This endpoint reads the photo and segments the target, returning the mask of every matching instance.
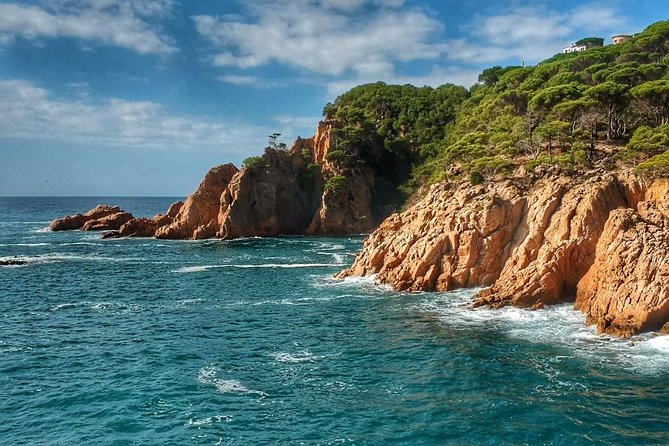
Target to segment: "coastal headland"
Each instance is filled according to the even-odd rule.
[[[625,337],[648,331],[669,332],[669,66],[669,22],[658,22],[623,43],[557,55],[533,67],[493,67],[484,71],[471,89],[448,84],[438,88],[369,84],[354,88],[324,108],[324,117],[313,138],[299,138],[289,149],[274,136],[262,156],[248,158],[240,169],[229,163],[212,168],[192,195],[152,218],[136,218],[117,207],[105,206],[51,223],[51,230],[105,230],[103,237],[153,237],[165,239],[235,238],[252,236],[357,234],[372,231],[352,266],[340,273],[339,277],[375,275],[377,281],[405,291],[444,291],[481,286],[473,306],[501,307],[511,305],[536,309],[557,303],[572,302],[601,333]]]

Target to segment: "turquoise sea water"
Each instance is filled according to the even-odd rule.
[[[285,444],[510,445],[669,444],[669,339],[651,336],[625,341],[599,337],[583,325],[583,317],[565,305],[535,312],[515,309],[471,311],[468,305],[473,292],[401,294],[373,284],[370,279],[334,280],[333,274],[351,262],[362,238],[276,238],[227,241],[169,241],[146,239],[100,240],[98,233],[44,231],[51,218],[89,209],[99,203],[118,204],[137,215],[152,215],[169,207],[172,198],[0,198],[0,259],[17,257],[30,262],[25,266],[0,268],[0,444],[107,445],[228,445]]]

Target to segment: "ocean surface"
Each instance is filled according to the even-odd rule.
[[[98,233],[46,231],[50,219],[90,209],[98,203],[117,204],[141,217],[164,211],[175,198],[0,198],[0,259],[20,258],[28,265],[0,267],[0,445],[382,445],[669,445],[669,338],[649,335],[625,341],[598,336],[569,305],[538,311],[469,309],[472,292],[399,294],[368,279],[335,280],[332,275],[350,263],[363,237],[331,238],[291,237],[226,241],[168,241],[148,239],[101,240]]]

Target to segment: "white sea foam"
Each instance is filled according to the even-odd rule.
[[[127,303],[119,302],[112,302],[105,301],[101,302],[84,302],[89,305],[91,309],[101,312],[105,312],[109,311],[118,314],[135,314],[141,311],[141,306],[136,304]]]
[[[34,247],[49,246],[53,245],[50,243],[9,243],[5,244],[0,244],[0,246],[7,247],[15,246],[24,247]]]
[[[269,263],[265,264],[230,264],[208,265],[203,265],[184,267],[171,271],[177,273],[188,273],[201,272],[213,269],[232,268],[247,269],[278,268],[276,269],[287,268],[287,269],[294,268],[317,268],[339,266],[343,266],[343,265],[320,263],[298,263],[294,264],[284,263]]]
[[[205,302],[205,299],[199,298],[192,298],[190,299],[184,299],[176,301],[175,304],[177,306],[185,306],[195,304],[199,304]]]
[[[39,256],[14,256],[0,257],[0,261],[17,261],[22,262],[22,264],[14,265],[2,265],[5,267],[21,267],[28,266],[34,264],[38,264],[53,263],[58,261],[58,259],[51,255],[43,255]]]
[[[206,271],[212,267],[209,266],[196,266],[192,267],[186,267],[180,268],[176,270],[171,271],[171,272],[180,273],[188,273],[201,272]]]
[[[317,356],[312,353],[305,350],[301,352],[296,353],[278,352],[271,355],[277,362],[288,363],[297,364],[295,363],[315,362],[325,357],[322,356]]]
[[[84,307],[93,310],[100,312],[105,312],[110,311],[119,314],[134,314],[139,312],[143,309],[140,305],[122,302],[102,301],[95,302],[91,301],[81,301],[77,302],[68,302],[56,305],[49,309],[50,312],[55,312]]]
[[[343,266],[343,265],[347,264],[346,254],[342,253],[332,252],[332,250],[316,249],[314,250],[309,250],[309,251],[322,256],[331,256],[334,262]]]
[[[60,245],[65,246],[100,246],[102,242],[102,240],[98,241],[100,242],[76,242],[60,243]]]
[[[595,328],[585,324],[585,316],[570,304],[552,306],[536,311],[511,307],[496,309],[481,308],[473,309],[471,305],[473,296],[477,290],[461,290],[448,293],[427,294],[412,308],[436,314],[443,324],[459,329],[476,326],[489,330],[498,330],[510,337],[529,342],[556,345],[568,349],[571,353],[591,361],[607,363],[617,367],[631,368],[641,373],[655,373],[669,368],[669,337],[650,334],[636,336],[628,340],[597,334]]]
[[[140,258],[108,257],[95,255],[78,255],[67,253],[56,252],[39,255],[31,256],[16,256],[0,257],[0,261],[18,260],[30,264],[39,264],[54,263],[66,261],[96,261],[119,262],[133,262],[142,261],[146,259]]]
[[[232,416],[226,415],[215,415],[215,416],[197,419],[190,418],[185,424],[185,426],[191,426],[195,427],[213,424],[214,423],[226,422],[232,420]]]
[[[49,311],[53,312],[58,311],[79,307],[88,303],[84,302],[69,302],[67,303],[59,304],[51,308]]]
[[[657,336],[651,338],[647,340],[644,346],[646,349],[653,350],[669,355],[669,336]]]
[[[209,385],[213,385],[220,393],[253,394],[260,396],[268,396],[265,392],[249,389],[243,385],[240,381],[233,379],[224,379],[220,377],[220,371],[216,366],[208,365],[199,370],[198,381],[202,384]]]
[[[322,302],[326,302],[342,298],[351,297],[360,297],[358,296],[343,294],[333,295],[335,296],[315,297],[288,298],[280,299],[248,300],[242,300],[229,302],[223,305],[226,308],[233,308],[254,306],[275,305],[298,306],[303,306],[308,305],[313,302],[317,303]]]
[[[388,284],[383,284],[376,281],[377,274],[373,274],[361,277],[355,276],[351,276],[341,279],[331,276],[323,276],[315,277],[312,285],[317,288],[339,288],[377,292],[393,292],[392,286]]]

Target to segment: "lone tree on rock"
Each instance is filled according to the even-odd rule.
[[[278,139],[281,135],[281,133],[279,133],[275,132],[268,136],[269,140],[268,142],[269,146],[270,147],[276,150],[286,150],[288,146],[284,143],[279,141],[279,139]]]

